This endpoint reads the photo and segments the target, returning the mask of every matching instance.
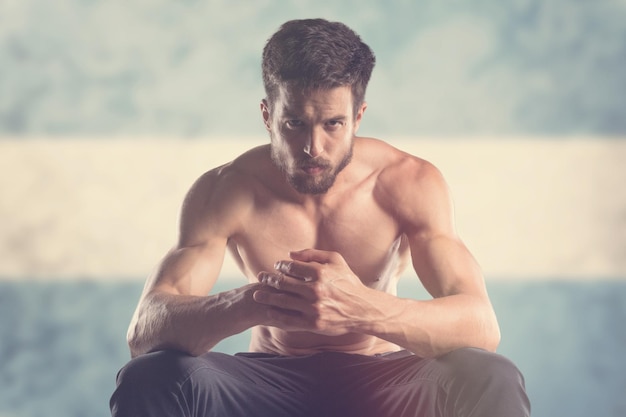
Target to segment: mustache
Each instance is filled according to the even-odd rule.
[[[324,169],[328,168],[332,165],[331,164],[328,160],[324,159],[307,159],[305,160],[301,160],[296,164],[298,168],[302,169],[313,168],[320,168]]]

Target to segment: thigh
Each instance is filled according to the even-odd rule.
[[[525,393],[523,379],[515,366],[503,356],[478,349],[465,348],[457,350],[437,358],[425,359],[406,353],[380,357],[347,359],[345,367],[338,367],[333,379],[337,384],[333,400],[335,416],[390,417],[481,416],[527,416],[529,412],[528,400]]]
[[[137,357],[121,370],[118,379],[118,388],[112,397],[111,406],[115,416],[144,416],[172,415],[209,417],[218,416],[281,416],[288,417],[312,415],[311,409],[312,399],[309,380],[306,373],[300,372],[297,365],[285,358],[270,357],[266,355],[253,357],[228,355],[220,353],[211,353],[196,357],[173,351],[163,351]]]

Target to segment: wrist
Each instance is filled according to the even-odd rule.
[[[250,284],[230,290],[225,291],[215,295],[217,302],[213,303],[213,308],[217,307],[221,312],[219,320],[222,324],[226,325],[229,329],[224,329],[226,337],[240,333],[259,324],[259,313],[258,305],[253,299],[253,294],[258,288],[258,284]]]
[[[353,326],[350,330],[355,333],[360,333],[378,337],[384,333],[390,316],[390,309],[395,308],[394,305],[399,299],[394,296],[384,292],[366,287],[365,291],[361,297],[360,302],[362,309],[357,316],[353,318]]]
[[[398,320],[405,308],[406,299],[403,299],[391,294],[376,290],[371,290],[373,293],[372,301],[367,303],[368,307],[366,315],[365,313],[359,322],[359,332],[387,340],[397,329]]]

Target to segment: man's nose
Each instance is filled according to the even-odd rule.
[[[312,127],[309,132],[304,148],[304,152],[311,157],[314,158],[320,155],[324,152],[324,133],[322,129],[316,127]]]

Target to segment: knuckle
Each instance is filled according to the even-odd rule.
[[[284,278],[284,274],[280,273],[276,275],[269,275],[267,281],[268,284],[273,287],[277,289],[279,289],[280,285]]]
[[[264,272],[258,275],[261,283],[274,287],[277,287],[280,281],[280,275],[278,275]]]
[[[327,268],[322,268],[322,269],[318,271],[318,279],[321,281],[329,280],[332,274]]]
[[[316,331],[320,332],[324,331],[326,327],[325,323],[326,322],[319,317],[316,317],[313,321],[313,329]]]
[[[327,292],[324,286],[319,284],[318,284],[311,286],[312,293],[314,298],[317,300],[324,299],[327,294]]]
[[[312,306],[311,311],[312,309],[311,316],[313,317],[314,321],[316,321],[320,319],[322,315],[322,306],[318,303],[314,303]]]
[[[287,273],[291,272],[293,267],[293,262],[289,261],[278,261],[276,264],[276,269],[280,271],[280,272]]]

